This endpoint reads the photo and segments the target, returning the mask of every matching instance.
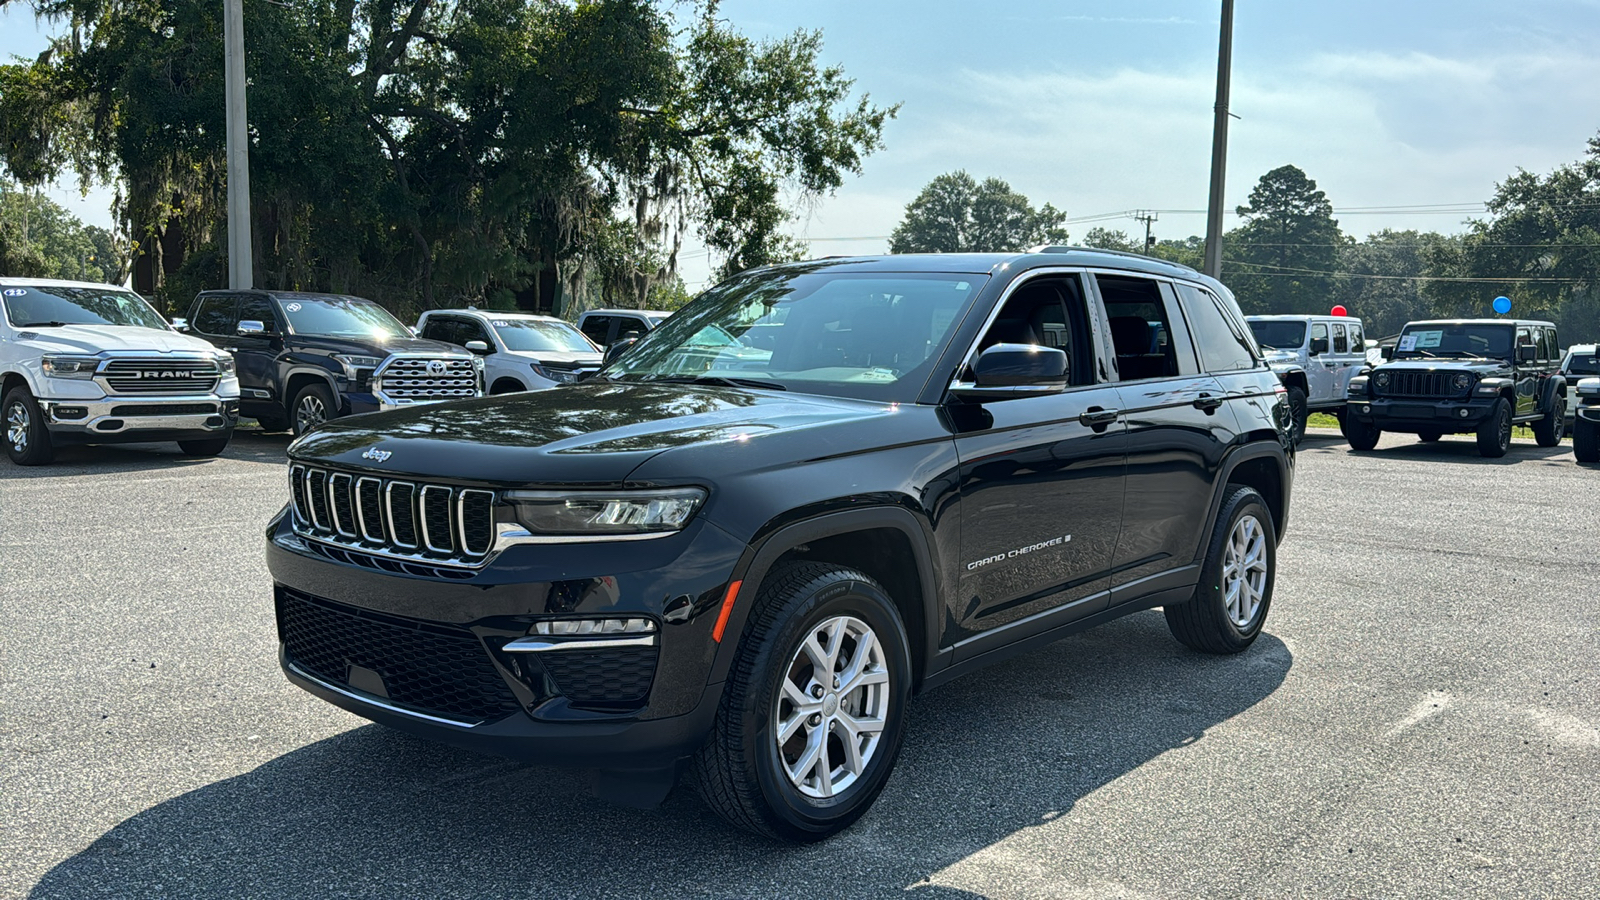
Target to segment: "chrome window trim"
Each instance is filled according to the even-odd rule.
[[[454,492],[452,488],[446,486],[434,484],[425,484],[418,493],[419,498],[417,508],[420,515],[420,524],[422,545],[426,550],[438,553],[449,554],[455,551],[453,545],[438,546],[434,543],[427,524],[428,516],[428,495],[430,491],[443,491],[445,495],[445,506],[447,521],[451,516],[451,502]],[[451,536],[447,534],[447,540]]]
[[[362,476],[354,481],[353,498],[360,531],[359,537],[364,540],[382,544],[392,539],[386,529],[385,515],[386,509],[385,497],[382,491],[383,480],[372,476]],[[363,505],[361,501],[361,485],[365,482],[372,482],[378,484],[380,488],[379,499],[379,508],[378,537],[373,537],[366,523]]]
[[[354,500],[350,493],[350,489],[354,484],[354,477],[348,473],[342,472],[330,472],[327,477],[327,485],[329,516],[332,521],[334,533],[344,537],[359,538],[358,532],[346,529],[340,517],[336,500],[339,479],[343,478],[349,484],[343,491],[348,502]]]
[[[396,486],[405,486],[411,490],[411,498],[408,505],[412,515],[413,536],[417,536],[417,507],[416,500],[417,490],[414,482],[396,480],[389,482],[384,491],[384,512],[388,523],[391,540],[394,546],[404,549],[418,549],[419,545],[415,542],[409,543],[400,541],[394,527],[393,504],[394,506],[393,492]]]
[[[463,488],[456,492],[456,529],[461,555],[475,558],[485,556],[494,548],[496,536],[493,519],[496,494],[492,491],[480,489]],[[487,546],[481,551],[476,551],[470,546],[466,533],[467,521],[465,503],[469,494],[487,495],[489,503],[489,512],[491,529]]]

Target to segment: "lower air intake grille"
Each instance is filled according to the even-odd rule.
[[[556,689],[574,705],[597,704],[626,704],[642,702],[648,694],[656,668],[658,653],[657,647],[640,647],[591,650],[587,651],[568,649],[538,654]]]
[[[477,638],[464,628],[370,613],[282,588],[276,597],[279,634],[290,662],[314,677],[338,686],[349,686],[352,665],[379,673],[390,704],[468,723],[495,720],[519,711],[520,706]],[[370,691],[370,685],[362,684],[355,689]]]

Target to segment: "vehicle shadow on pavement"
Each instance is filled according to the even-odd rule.
[[[1293,662],[1289,648],[1268,634],[1241,656],[1217,657],[1188,652],[1170,639],[1159,610],[1132,616],[969,676],[916,701],[900,765],[874,809],[856,826],[830,841],[802,848],[778,845],[726,827],[682,783],[659,809],[638,812],[591,798],[583,773],[520,764],[425,742],[376,726],[359,727],[286,754],[246,773],[191,791],[130,818],[46,874],[30,894],[34,898],[75,898],[108,891],[120,896],[288,896],[305,897],[500,896],[577,897],[624,896],[885,896],[902,892],[930,898],[979,896],[938,882],[941,871],[1020,831],[1050,824],[1090,793],[1168,752],[1204,740],[1208,730],[1261,702],[1282,684]]]
[[[103,474],[118,474],[151,471],[202,470],[216,459],[185,457],[174,442],[60,447],[56,450],[54,463],[42,466],[19,467],[0,455],[0,479],[49,478]],[[286,458],[285,451],[293,436],[287,433],[267,433],[252,429],[236,430],[232,442],[217,459],[233,459],[259,463],[282,464]]]
[[[1344,438],[1336,433],[1312,434],[1308,433],[1298,449],[1302,454],[1311,451],[1345,452],[1360,457],[1429,462],[1445,461],[1500,466],[1510,466],[1529,461],[1574,462],[1571,442],[1549,448],[1541,447],[1532,441],[1514,440],[1506,456],[1497,459],[1481,457],[1472,435],[1446,436],[1434,443],[1425,443],[1409,435],[1385,435],[1378,448],[1368,451],[1353,451]]]

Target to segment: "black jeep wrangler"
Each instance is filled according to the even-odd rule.
[[[893,768],[914,695],[983,665],[1129,613],[1160,606],[1176,639],[1204,653],[1239,653],[1259,635],[1272,600],[1276,549],[1288,518],[1294,457],[1285,392],[1261,358],[1228,291],[1191,270],[1132,255],[1053,248],[1050,253],[842,258],[749,271],[703,294],[587,382],[550,390],[334,420],[290,445],[289,504],[270,524],[267,542],[284,670],[291,681],[325,700],[378,722],[459,746],[594,769],[599,794],[646,806],[659,800],[690,764],[708,804],[733,824],[789,840],[815,840],[844,828],[867,810]],[[762,332],[761,353],[733,337]]]
[[[1366,375],[1351,379],[1342,430],[1353,450],[1373,450],[1383,431],[1414,433],[1424,442],[1438,441],[1443,434],[1474,433],[1481,456],[1499,458],[1509,451],[1513,424],[1530,425],[1540,447],[1558,446],[1564,429],[1566,383],[1559,373],[1561,351],[1554,324],[1541,321],[1473,319],[1411,322],[1406,325],[1389,360]]]

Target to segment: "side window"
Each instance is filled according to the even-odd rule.
[[[1555,331],[1551,328],[1544,328],[1540,330],[1542,331],[1540,359],[1546,361],[1550,361],[1557,358],[1557,349],[1555,339]]]
[[[1255,368],[1257,361],[1249,341],[1220,306],[1218,300],[1208,293],[1185,284],[1178,284],[1178,291],[1183,304],[1191,335],[1205,372],[1219,372]],[[1342,341],[1344,334],[1344,326],[1335,326],[1336,333]]]
[[[1316,354],[1315,342],[1319,340],[1323,341],[1325,353],[1328,339],[1328,328],[1326,323],[1314,323],[1311,327],[1311,347],[1311,352]]]
[[[192,325],[199,332],[203,334],[222,336],[233,336],[237,319],[234,315],[237,303],[236,298],[228,295],[207,297],[202,300]]]
[[[449,317],[434,315],[427,318],[421,331],[420,338],[443,341],[449,341]]]
[[[1349,353],[1349,346],[1347,342],[1347,336],[1346,327],[1342,324],[1332,324],[1332,352],[1343,355]]]
[[[1178,353],[1173,326],[1177,312],[1165,304],[1159,283],[1148,279],[1112,276],[1097,276],[1096,280],[1104,304],[1116,354],[1119,374],[1122,381],[1172,377],[1193,372],[1193,364]]]
[[[272,301],[264,297],[248,296],[240,299],[238,313],[238,321],[254,320],[262,323],[267,334],[275,334],[279,331],[275,319]]]
[[[631,316],[618,317],[618,330],[616,338],[618,341],[631,337],[643,337],[649,330],[641,319]]]
[[[1533,345],[1534,341],[1532,330],[1526,326],[1518,328],[1516,334],[1517,356],[1520,360],[1520,348],[1524,346]]]
[[[1351,324],[1348,327],[1350,336],[1349,341],[1351,353],[1360,355],[1365,353],[1365,345],[1361,325]]]
[[[1081,281],[1075,276],[1042,276],[1025,282],[1014,289],[978,345],[979,351],[1000,343],[1029,344],[1062,350],[1067,356],[1069,385],[1076,386],[1094,383],[1085,301]]]
[[[581,330],[590,340],[603,347],[607,344],[607,334],[610,324],[610,316],[590,316],[584,320]]]
[[[464,345],[469,341],[483,341],[492,348],[494,346],[493,342],[485,332],[483,324],[475,318],[463,318],[458,320],[458,343]]]

